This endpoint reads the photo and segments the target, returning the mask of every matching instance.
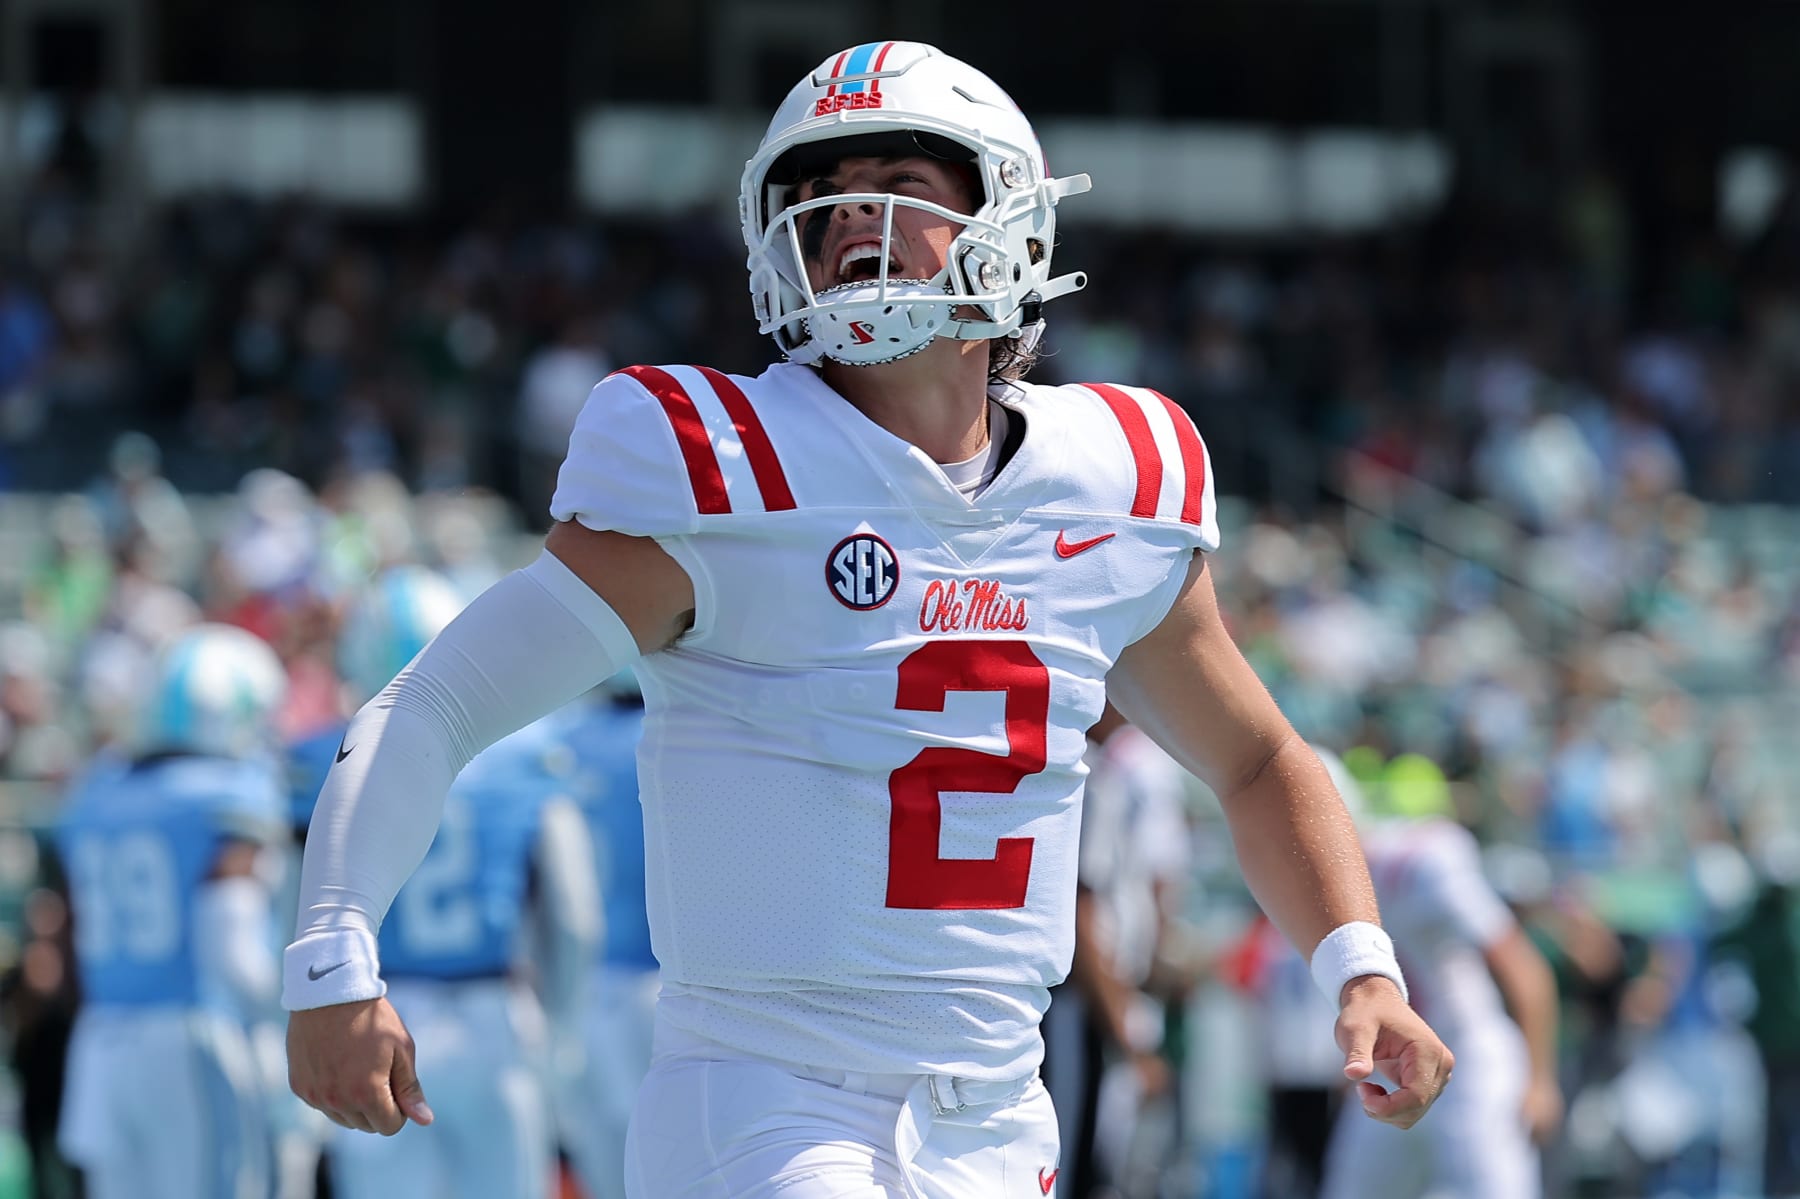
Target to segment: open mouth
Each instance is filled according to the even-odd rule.
[[[841,253],[835,278],[838,284],[874,281],[881,277],[883,265],[880,244],[873,242],[863,242],[848,247]],[[889,279],[900,277],[902,265],[897,258],[890,255],[886,263]]]

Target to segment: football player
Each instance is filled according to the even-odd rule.
[[[162,656],[135,757],[101,757],[74,786],[56,831],[56,845],[69,885],[83,1002],[72,1039],[60,1141],[64,1154],[82,1168],[93,1199],[231,1199],[267,1193],[270,1164],[265,1088],[253,1056],[249,1027],[274,1007],[280,983],[270,890],[258,858],[284,835],[285,795],[277,758],[275,719],[287,686],[284,670],[270,646],[235,626],[201,625],[180,636]]]
[[[1041,307],[1084,281],[1051,273],[1058,202],[1089,187],[1085,176],[1051,177],[1031,126],[1003,90],[979,71],[922,43],[880,41],[832,54],[793,88],[745,170],[740,201],[756,315],[787,360],[750,379],[691,366],[629,366],[598,385],[581,414],[560,476],[544,555],[479,596],[350,726],[355,755],[332,767],[306,854],[299,935],[285,959],[291,1079],[298,1093],[347,1126],[386,1133],[430,1116],[402,1022],[382,997],[375,932],[392,896],[423,852],[456,769],[486,743],[554,709],[635,661],[648,705],[640,757],[650,922],[662,979],[651,1070],[639,1093],[625,1162],[633,1196],[1051,1195],[1059,1169],[1055,1113],[1036,1072],[1047,991],[1070,967],[1084,736],[1110,693],[1122,711],[1223,796],[1249,882],[1288,937],[1309,948],[1366,1111],[1403,1126],[1417,1121],[1445,1082],[1451,1055],[1412,1011],[1342,802],[1229,639],[1205,563],[1219,539],[1206,452],[1188,415],[1156,392],[1116,385],[1033,387],[1021,382],[1041,333]],[[1392,1091],[1367,1081],[1378,1060],[1397,1078]]]
[[[650,1063],[654,1007],[660,980],[646,911],[644,830],[638,787],[636,753],[643,725],[643,695],[633,673],[627,669],[572,709],[560,732],[576,757],[574,795],[586,817],[596,858],[604,933],[590,973],[584,1009],[573,1014],[580,1057],[561,1059],[558,1113],[563,1142],[590,1199],[618,1199],[624,1192],[624,1151],[630,1111]]]
[[[1418,755],[1404,753],[1387,765],[1361,816],[1363,842],[1383,914],[1400,939],[1415,1005],[1454,1045],[1466,1076],[1413,1137],[1339,1111],[1325,1161],[1324,1199],[1453,1195],[1473,1199],[1530,1199],[1543,1193],[1538,1148],[1555,1134],[1564,1112],[1556,1061],[1558,998],[1551,968],[1484,875],[1475,836],[1453,819],[1449,787],[1436,766]],[[1345,781],[1342,791],[1357,806],[1355,785]]]
[[[380,932],[382,971],[393,1004],[416,1035],[418,1069],[431,1083],[442,1120],[432,1129],[412,1127],[390,1140],[340,1134],[330,1147],[332,1186],[338,1199],[537,1197],[546,1195],[555,1170],[555,1140],[544,1071],[548,1029],[536,982],[565,1010],[575,1007],[600,918],[590,841],[580,813],[569,797],[575,764],[561,737],[544,721],[504,738],[475,757],[455,780],[430,849],[394,901]],[[347,613],[340,646],[341,671],[350,686],[368,695],[407,661],[462,607],[449,582],[418,566],[390,569],[362,591]],[[352,729],[342,737],[332,758],[347,761],[363,747]]]
[[[290,789],[290,814],[294,845],[280,900],[283,911],[291,914],[297,908],[298,863],[317,798],[338,752],[343,748],[350,714],[370,699],[412,659],[461,609],[465,600],[438,575],[418,565],[396,565],[347,593],[334,640],[333,653],[341,715],[287,746],[285,753]],[[319,1173],[319,1162],[333,1138],[331,1125],[284,1090],[273,1111],[283,1198],[307,1196]]]
[[[1191,868],[1190,837],[1185,813],[1187,778],[1179,766],[1109,704],[1090,732],[1089,774],[1084,787],[1072,984],[1059,989],[1044,1022],[1047,1059],[1044,1072],[1059,1115],[1065,1176],[1077,1194],[1143,1191],[1131,1183],[1160,1167],[1161,1137],[1172,1118],[1172,1066],[1165,1052],[1164,995],[1153,990],[1153,975],[1173,957],[1181,892]]]

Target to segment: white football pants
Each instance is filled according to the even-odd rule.
[[[1048,1093],[1036,1076],[1004,1083],[982,1083],[928,1075],[865,1075],[805,1068],[742,1054],[658,1024],[653,1065],[640,1090],[627,1145],[626,1192],[633,1199],[980,1199],[1044,1199],[1055,1194],[1059,1148],[1055,1113]]]
[[[402,978],[391,982],[388,997],[415,1039],[417,1074],[436,1119],[428,1128],[409,1123],[391,1138],[339,1128],[330,1146],[334,1190],[339,1199],[546,1199],[555,1170],[555,1148],[541,1068],[543,1016],[534,998],[522,986],[499,979],[447,983]]]
[[[600,967],[593,974],[582,1020],[583,1059],[580,1074],[558,1082],[558,1123],[566,1150],[590,1199],[624,1199],[624,1159],[627,1130],[640,1085],[650,1067],[659,972]]]
[[[84,1171],[89,1199],[261,1199],[267,1193],[272,1153],[269,1137],[267,1099],[243,1028],[226,1017],[186,1007],[88,1007],[80,1011],[71,1039],[58,1140],[62,1154]]]

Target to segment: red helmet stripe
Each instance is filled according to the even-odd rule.
[[[728,376],[713,368],[698,366],[728,415],[741,441],[762,497],[765,511],[793,510],[796,504],[775,450],[760,419],[745,395]]]
[[[878,73],[883,69],[883,65],[888,54],[893,48],[896,43],[891,41],[883,45],[876,57],[871,71]],[[869,88],[872,93],[879,94],[880,90],[880,82],[879,77],[869,80]]]
[[[711,445],[704,422],[693,401],[675,378],[660,368],[639,365],[623,368],[622,372],[630,376],[654,395],[661,405],[674,431],[688,474],[698,512],[702,514],[724,514],[732,511],[723,476]]]
[[[833,81],[827,92],[827,96],[836,95],[838,88],[837,80],[842,77],[848,57],[854,49],[853,47],[842,52],[833,67],[831,73]]]

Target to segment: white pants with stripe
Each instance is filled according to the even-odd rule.
[[[653,1065],[640,1090],[627,1147],[626,1190],[631,1199],[992,1199],[1044,1199],[1055,1194],[1059,1148],[1055,1113],[1048,1093],[1036,1076],[1005,1083],[981,1083],[927,1075],[862,1075],[806,1068],[740,1053],[658,1024]]]
[[[330,1146],[334,1191],[342,1199],[546,1199],[554,1170],[554,1140],[539,1055],[543,1042],[543,1012],[523,986],[500,979],[450,982],[395,979],[387,995],[415,1038],[417,1074],[436,1119],[428,1128],[409,1123],[391,1138],[339,1128]]]
[[[72,1035],[58,1140],[62,1154],[85,1171],[88,1199],[263,1199],[269,1189],[272,1158],[266,1099],[244,1029],[224,1016],[184,1007],[140,1008],[92,1006],[81,1010]]]

